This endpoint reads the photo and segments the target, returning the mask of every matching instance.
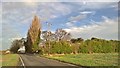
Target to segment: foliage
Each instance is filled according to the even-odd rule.
[[[39,46],[40,38],[38,35],[37,39],[33,45],[32,50],[33,48],[33,52],[40,50],[38,44]]]
[[[64,54],[62,53],[66,54],[75,53],[73,54],[82,53],[90,53],[88,54],[95,53],[113,53],[118,52],[118,43],[120,43],[120,41],[114,40],[107,40],[95,38],[88,39],[84,41],[82,38],[78,38],[76,39],[72,39],[71,42],[63,41],[51,41],[50,44],[50,46],[49,46],[47,41],[46,44],[44,48],[43,47],[44,53],[46,53],[50,52],[52,54],[57,54],[55,53],[60,54]]]
[[[38,48],[38,46],[40,38],[41,32],[41,28],[39,20],[40,19],[36,16],[35,16],[32,22],[32,24],[31,24],[27,34],[27,41],[25,47],[26,45],[26,53],[30,53],[38,51],[39,46]]]
[[[85,40],[81,38],[76,38],[78,39],[71,39],[72,44],[73,43],[77,43],[82,42]]]
[[[48,42],[47,41],[45,48],[44,49],[44,53],[46,53],[50,52],[52,54],[64,54],[62,53],[67,54],[71,53],[71,50],[72,52],[70,45],[66,42],[62,41],[58,42],[54,41],[52,42],[50,42],[50,47]]]
[[[82,43],[81,44],[79,50],[80,53],[107,53],[118,52],[118,45],[119,41],[113,40],[115,41],[111,40],[113,41],[109,40],[100,39],[94,38],[93,38],[90,40],[86,40]]]
[[[71,44],[72,53],[77,54],[79,49],[79,43],[73,43],[75,44]]]
[[[14,40],[12,43],[10,50],[11,52],[16,53],[17,53],[18,49],[22,46],[23,46],[22,42],[24,41],[20,40]]]
[[[72,51],[71,47],[69,43],[66,41],[70,40],[71,36],[71,34],[62,29],[57,29],[55,33],[50,32],[46,31],[43,31],[42,34],[43,41],[45,42],[45,46],[42,47],[44,48],[41,48],[43,52],[43,53],[48,54],[46,53],[51,54],[49,53],[53,54],[57,54],[55,53],[59,54],[63,54],[64,53],[65,54],[73,52]]]

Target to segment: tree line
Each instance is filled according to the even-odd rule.
[[[46,42],[46,46],[43,46],[41,49],[44,54],[47,54],[49,51],[50,49],[50,54],[69,54],[74,53],[72,54],[83,53],[90,53],[88,54],[95,53],[113,53],[118,52],[118,45],[120,42],[120,41],[114,40],[109,40],[99,39],[97,38],[93,39],[93,38],[85,40],[79,38],[77,39],[73,39],[75,40],[71,39],[71,41],[58,41],[60,42],[54,41],[50,42],[51,44],[49,49],[48,42]]]
[[[101,39],[93,37],[90,39],[85,40],[81,38],[74,39],[73,37],[71,40],[71,34],[62,29],[59,29],[54,33],[46,31],[42,31],[41,35],[42,39],[40,39],[40,42],[38,46],[36,43],[36,50],[39,50],[40,54],[49,54],[47,53],[52,54],[69,54],[74,53],[72,54],[83,53],[91,53],[89,54],[94,53],[113,53],[118,52],[119,48],[118,50],[118,46],[120,42],[120,41],[116,40],[109,40]],[[24,39],[20,39],[22,40],[14,40],[12,43],[12,45],[10,49],[12,52],[17,53],[17,50],[21,47],[19,46],[23,46],[23,44],[25,45],[25,43],[26,42],[22,43]]]
[[[50,51],[50,54],[67,54],[74,53],[72,54],[83,53],[91,53],[89,54],[94,53],[107,53],[118,52],[118,46],[120,42],[120,41],[116,40],[109,40],[101,39],[93,37],[90,39],[85,40],[81,38],[73,39],[71,39],[71,34],[66,32],[65,30],[60,29],[56,31],[55,34],[52,34],[50,36],[52,35],[51,39],[53,36],[54,35],[56,40],[51,40],[50,43],[50,47],[49,45],[49,41],[46,40],[45,44],[43,44],[45,45],[41,47],[41,51],[45,54],[49,53]],[[45,33],[43,36],[45,37]],[[64,35],[68,34],[67,35],[67,36]],[[49,38],[47,37],[46,37],[47,39]],[[47,33],[46,34],[47,36]]]

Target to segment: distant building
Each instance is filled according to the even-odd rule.
[[[18,53],[25,53],[25,46],[21,46],[19,50],[18,48]]]
[[[5,54],[10,54],[10,51],[8,50],[6,50]]]

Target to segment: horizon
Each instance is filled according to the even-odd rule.
[[[12,40],[19,38],[26,37],[27,35],[28,30],[33,19],[34,15],[36,15],[39,17],[42,28],[41,30],[47,30],[47,24],[44,22],[50,22],[52,25],[50,30],[53,32],[55,32],[55,30],[61,28],[67,31],[68,32],[70,32],[73,38],[78,38],[89,39],[93,37],[109,40],[118,40],[118,3],[116,2],[85,2],[87,3],[81,2],[46,2],[28,2],[3,2],[2,5],[2,11],[1,9],[2,15],[2,36],[0,37],[2,44],[2,48],[0,48],[0,50],[4,50],[9,48]]]

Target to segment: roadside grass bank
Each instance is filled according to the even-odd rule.
[[[58,60],[64,62],[66,62],[78,65],[83,66],[118,66],[118,53],[98,53],[88,54],[83,53],[79,54],[71,54],[59,55],[55,55],[47,56],[49,55],[43,56],[48,58],[50,59],[53,59]]]
[[[1,66],[17,66],[19,61],[19,55],[17,54],[8,54],[4,55],[0,55],[2,58],[0,62],[2,63]]]

